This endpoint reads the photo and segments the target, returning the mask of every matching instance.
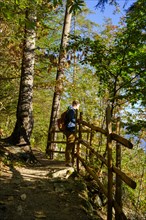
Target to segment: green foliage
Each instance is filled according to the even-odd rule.
[[[135,70],[141,72],[140,76],[137,82],[135,82],[134,87],[130,89],[128,95],[132,95],[135,96],[142,101],[143,105],[145,105],[145,99],[144,95],[146,91],[145,85],[146,75],[146,70],[145,72],[146,66],[146,62],[145,64],[146,56],[146,48],[145,44],[146,40],[146,27],[145,23],[146,17],[146,5],[145,1],[141,0],[136,1],[133,5],[129,10],[127,14],[126,23],[127,21],[127,34],[129,35],[130,41],[130,42],[133,46],[133,51],[131,50],[132,55],[133,53],[133,60],[134,60],[136,64],[135,66]],[[135,47],[135,52],[134,49],[134,45]],[[135,86],[135,91],[134,89]]]
[[[146,58],[145,37],[145,1],[139,0],[131,10],[127,13],[126,27],[118,28],[112,25],[109,19],[106,23],[104,30],[98,34],[94,32],[95,24],[84,18],[89,11],[85,9],[76,14],[75,20],[77,29],[72,31],[72,36],[76,33],[76,37],[72,37],[68,49],[68,61],[65,67],[65,75],[63,79],[64,89],[62,95],[60,112],[64,111],[74,98],[81,101],[80,111],[83,111],[83,119],[103,128],[105,120],[105,110],[108,99],[113,105],[115,117],[121,110],[121,115],[126,123],[128,133],[132,134],[130,137],[135,145],[140,142],[140,138],[144,138],[145,119],[144,114],[145,96],[146,66],[145,62]],[[2,93],[0,95],[0,115],[1,127],[4,131],[4,136],[10,135],[15,123],[15,118],[19,88],[22,54],[23,30],[25,22],[25,10],[31,3],[32,9],[36,9],[37,19],[37,37],[35,54],[36,58],[34,80],[34,94],[33,98],[34,118],[34,127],[31,139],[32,146],[45,150],[46,146],[52,101],[56,77],[56,71],[58,63],[58,52],[60,48],[60,42],[62,30],[64,11],[61,0],[52,1],[36,0],[31,1],[23,0],[0,1],[1,19],[0,30],[2,30],[0,34],[1,39],[0,48],[0,84]],[[144,180],[141,184],[142,174],[142,168],[145,162],[144,158],[145,154],[140,147],[133,150],[123,150],[123,160],[122,169],[134,179],[138,179],[136,192],[127,187],[123,187],[126,202],[127,204],[127,197],[132,198],[135,208],[139,197],[139,192],[143,191]],[[93,140],[95,149],[103,154],[105,151],[105,139],[98,134],[94,136]],[[72,4],[72,10],[80,10],[83,6],[83,1],[70,1]],[[137,102],[138,110],[137,115],[135,112],[129,113],[125,107],[133,106]],[[141,193],[138,206],[143,212],[145,203],[144,197]],[[97,169],[102,164],[98,162]],[[135,134],[139,139],[135,140]],[[63,145],[57,147],[63,149]],[[61,134],[58,138],[62,139]]]
[[[3,3],[3,8],[7,8],[8,13],[13,11],[13,19],[9,19],[6,15],[2,13],[1,15],[3,19],[0,25],[1,33],[1,39],[2,39],[0,47],[1,60],[0,69],[0,85],[3,92],[0,96],[0,107],[1,113],[0,115],[1,125],[0,125],[3,130],[3,137],[9,136],[14,128],[17,105],[19,90],[20,73],[21,69],[22,49],[23,38],[24,18],[24,14],[27,4],[25,6],[26,1],[20,1],[15,2],[13,1],[9,1],[9,7],[7,7],[8,2],[6,0],[4,5]],[[45,90],[44,94],[46,94],[46,91],[49,87],[48,94],[50,97],[53,94],[49,95],[53,90],[55,82],[55,74],[54,70],[50,71],[48,70],[53,67],[52,61],[49,56],[44,55],[46,50],[52,48],[53,52],[55,47],[59,47],[61,33],[59,31],[62,24],[60,23],[61,17],[58,12],[56,17],[56,10],[52,11],[52,7],[50,5],[46,7],[47,2],[41,5],[37,9],[38,19],[40,19],[37,25],[38,39],[37,44],[41,49],[36,51],[36,73],[34,83],[34,87],[39,91]],[[48,130],[49,116],[47,113],[46,119],[48,118],[45,123],[39,121],[35,130],[39,130],[41,127],[43,132],[45,126]],[[17,8],[14,12],[15,3],[18,3]],[[39,143],[45,146],[44,141],[44,137],[42,142]],[[59,21],[52,22],[53,18],[53,17]],[[45,111],[48,113],[50,112],[46,106]],[[47,94],[44,100],[47,104]],[[42,135],[47,137],[47,132]],[[45,119],[39,116],[44,122]],[[48,14],[49,10],[51,10],[51,14]],[[41,104],[41,99],[37,102]],[[56,33],[56,27],[59,30]],[[48,35],[48,29],[51,30]],[[51,100],[48,105],[51,106]],[[31,1],[32,4],[37,2]],[[34,99],[34,107],[35,105],[35,97]],[[39,136],[36,131],[36,136]],[[35,96],[35,89],[34,91],[34,98]],[[38,137],[36,139],[38,144]],[[43,11],[43,6],[44,7],[44,14]],[[60,14],[63,12],[60,10]],[[24,8],[22,7],[24,3]],[[40,97],[38,94],[38,99]],[[58,26],[55,24],[58,23]],[[31,24],[27,24],[31,26]]]
[[[97,78],[100,83],[98,93],[101,97],[105,96],[105,93],[107,93],[107,98],[112,104],[112,108],[115,109],[115,107],[124,107],[123,103],[127,102],[133,105],[139,101],[144,104],[145,100],[144,94],[145,94],[146,69],[145,62],[146,56],[145,49],[145,45],[143,39],[144,32],[139,30],[139,34],[137,40],[133,40],[135,39],[133,31],[130,26],[119,28],[119,29],[108,22],[106,25],[105,29],[101,34],[95,35],[93,40],[87,37],[77,36],[72,40],[68,50],[77,49],[79,54],[82,54],[82,59],[80,62],[84,65],[87,63],[96,68]],[[145,18],[142,12],[142,16],[136,19],[144,21]],[[141,5],[141,11],[143,8]]]
[[[48,132],[49,120],[51,109],[52,100],[51,98],[53,94],[54,93],[50,90],[40,86],[40,88],[36,88],[34,91],[34,109],[33,113],[34,117],[34,127],[33,132],[31,138],[31,142],[33,147],[35,147],[39,148],[44,151],[45,151],[47,140],[47,136]]]
[[[137,133],[142,129],[140,128],[146,129],[146,121],[141,120],[137,120],[136,123],[131,124],[133,123],[127,123],[127,127],[126,128],[129,132],[130,133],[135,132],[133,133]]]
[[[3,91],[0,95],[0,107],[1,113],[0,115],[1,127],[4,131],[4,135],[9,135],[12,130],[14,124],[15,118],[15,113],[17,105],[19,89],[20,71],[21,45],[21,41],[22,33],[16,34],[22,29],[17,25],[17,21],[13,22],[9,21],[1,20],[0,28],[1,32],[0,35],[1,39],[0,50],[0,83],[1,91]]]
[[[73,0],[75,1],[68,0],[67,3],[68,1],[68,6],[71,7],[70,10],[70,12],[74,12],[75,14],[79,9],[81,12],[81,9],[85,4],[83,0]]]
[[[100,7],[100,8],[104,9],[105,5],[105,4],[109,3],[110,4],[116,4],[117,2],[117,0],[100,0],[96,1],[98,2],[96,6],[96,7]]]
[[[62,0],[53,0],[53,5],[56,6],[59,4],[62,4]]]
[[[145,184],[145,175],[146,177],[145,170],[145,164],[146,160],[145,153],[139,146],[135,146],[133,150],[130,150],[126,149],[122,150],[122,170],[134,180],[136,180],[137,186],[135,190],[133,190],[125,184],[123,182],[123,200],[125,201],[125,205],[128,202],[133,211],[133,215],[135,218],[136,219],[138,214],[139,215],[141,216],[141,219],[143,215],[144,217],[145,207],[145,188],[144,190]]]
[[[73,0],[67,0],[66,2],[68,6],[69,8],[70,6],[70,12],[72,12],[76,13],[76,12],[81,10],[81,9],[85,4],[83,0],[77,0],[71,1]],[[53,4],[55,7],[59,5],[62,5],[63,3],[63,1],[61,0],[53,0]]]

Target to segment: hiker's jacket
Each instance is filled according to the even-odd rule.
[[[75,131],[76,121],[76,110],[71,106],[69,106],[68,109],[66,116],[65,122],[66,126],[66,130],[69,131],[74,132]]]

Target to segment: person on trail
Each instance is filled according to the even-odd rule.
[[[76,130],[76,110],[78,110],[80,105],[79,101],[75,100],[76,101],[73,101],[71,106],[69,106],[66,114],[65,123],[65,128],[66,126],[65,133],[67,141],[65,153],[65,158],[66,166],[72,166],[72,154],[74,150],[75,145],[76,135],[75,128]]]

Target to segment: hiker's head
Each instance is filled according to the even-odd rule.
[[[73,108],[75,109],[79,109],[80,105],[79,101],[78,100],[74,100],[72,103]]]

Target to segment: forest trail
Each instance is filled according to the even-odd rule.
[[[0,220],[37,220],[41,219],[52,220],[81,220],[102,219],[100,218],[93,218],[91,211],[92,209],[87,201],[86,191],[86,187],[83,181],[76,177],[72,175],[74,168],[66,168],[64,162],[60,161],[51,161],[46,158],[45,154],[37,150],[33,150],[33,152],[39,162],[35,164],[27,166],[14,165],[12,166],[7,166],[0,160],[1,171],[0,172]]]

